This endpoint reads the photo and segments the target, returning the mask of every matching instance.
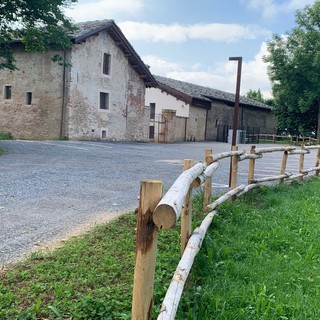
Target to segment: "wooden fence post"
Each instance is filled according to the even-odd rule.
[[[188,242],[190,236],[192,232],[192,188],[191,186],[186,196],[184,206],[182,210],[181,217],[181,256],[182,256]],[[189,159],[185,159],[187,160],[184,160],[184,171],[190,168],[194,165],[194,161]]]
[[[251,184],[253,179],[254,179],[255,162],[255,159],[249,159],[249,163],[248,176],[248,184]],[[251,146],[250,154],[256,154],[256,146],[252,145],[254,146]]]
[[[300,153],[299,162],[299,174],[302,174],[304,169],[304,159],[305,155],[303,152],[301,155]],[[301,146],[301,150],[305,150],[305,146],[303,143]],[[300,179],[298,180],[303,181],[304,177],[302,176],[298,178]]]
[[[284,151],[282,159],[280,174],[281,175],[285,174],[287,162],[288,156],[288,151]],[[279,182],[280,184],[284,182],[284,178],[281,178]]]
[[[320,148],[318,148],[317,153],[315,167],[318,167],[320,163]],[[320,170],[316,170],[315,172],[315,176],[319,176],[319,172]]]
[[[273,144],[277,143],[276,142],[276,136],[277,135],[273,134]]]
[[[238,168],[239,156],[235,155],[237,156],[232,156],[232,164],[231,179],[230,188],[233,189],[237,187],[237,182]],[[232,146],[232,151],[238,151],[238,146]]]
[[[137,320],[150,320],[153,301],[153,293],[157,246],[158,234],[158,230],[153,221],[153,212],[156,206],[161,199],[162,187],[162,182],[157,180],[147,180],[141,181],[140,188],[140,195],[136,236],[136,257],[135,266],[132,305],[132,319]]]
[[[211,203],[212,189],[212,179],[211,177],[207,179],[204,184],[204,196],[203,209],[206,213],[207,209],[207,205]],[[207,160],[207,157],[212,155],[212,149],[206,149],[205,152],[205,162],[207,166],[211,163]]]

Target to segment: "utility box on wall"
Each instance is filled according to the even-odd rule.
[[[237,130],[236,139],[236,145],[238,144],[242,144],[246,143],[246,131],[244,130]],[[232,141],[233,130],[231,129],[229,129],[228,134],[228,143],[231,143]]]

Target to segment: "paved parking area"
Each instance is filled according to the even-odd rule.
[[[65,237],[76,230],[81,230],[81,227],[108,220],[115,213],[136,209],[138,205],[139,184],[142,179],[161,179],[165,188],[169,188],[181,172],[183,159],[203,160],[205,148],[213,149],[214,154],[230,150],[230,145],[224,143],[198,142],[171,144],[120,143],[64,141],[17,141],[0,141],[0,146],[8,151],[0,159],[0,266],[17,259],[31,250]],[[263,159],[257,161],[256,177],[260,177],[279,174],[282,153],[265,154]],[[229,160],[223,160],[219,169],[214,175],[213,184],[214,192],[224,192],[228,188]],[[246,183],[248,162],[244,162],[239,164],[239,184]],[[297,172],[299,156],[291,156],[289,160],[287,171]],[[306,167],[314,167],[315,154],[306,156]],[[240,149],[250,149],[250,145],[242,145]]]

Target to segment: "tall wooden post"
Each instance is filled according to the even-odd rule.
[[[188,242],[190,236],[192,232],[192,188],[190,188],[187,194],[184,205],[181,215],[181,257],[182,255]],[[185,161],[184,159],[184,167],[183,169],[184,171],[190,168],[194,165],[194,161],[190,159],[186,159]]]
[[[153,221],[153,212],[156,206],[161,199],[162,187],[162,182],[157,180],[147,180],[141,181],[140,190],[140,199],[139,203],[137,227],[136,246],[136,256],[134,276],[132,307],[132,319],[137,320],[150,320],[153,301],[153,293],[156,259],[156,255],[158,235],[158,230]]]
[[[284,151],[282,159],[280,174],[282,175],[285,174],[287,162],[288,156],[288,152],[286,151]],[[280,180],[280,184],[284,182],[284,178],[281,178]]]
[[[207,206],[211,203],[212,189],[212,179],[211,177],[207,179],[204,184],[204,195],[203,210],[206,211],[207,211]],[[211,155],[212,155],[212,149],[206,149],[205,152],[205,162],[207,166],[210,164],[207,160],[207,157]]]
[[[237,182],[238,168],[239,156],[232,156],[232,166],[231,177],[230,188],[233,189],[237,187]],[[232,146],[232,151],[238,151],[238,146]]]
[[[317,153],[315,167],[319,167],[320,161],[320,148],[318,148]],[[319,172],[320,170],[316,170],[315,173],[316,176],[319,176]]]
[[[249,163],[248,176],[248,184],[251,184],[253,179],[254,179],[255,162],[255,159],[249,159]],[[254,146],[251,146],[250,154],[251,154],[255,155],[256,153],[256,146],[252,145]]]
[[[304,165],[304,159],[305,155],[303,152],[301,155],[300,153],[299,162],[299,174],[302,174],[303,173]],[[301,146],[301,150],[305,150],[305,146],[303,143]],[[298,178],[300,179],[299,180],[303,181],[304,177],[302,176]]]

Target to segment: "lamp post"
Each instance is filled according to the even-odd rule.
[[[236,144],[236,138],[238,123],[239,106],[240,90],[241,75],[242,63],[242,57],[229,57],[229,61],[238,61],[237,77],[236,88],[235,101],[234,108],[234,112],[233,121],[232,144],[230,145],[235,146]]]
[[[238,61],[237,75],[236,90],[235,98],[234,111],[233,121],[232,134],[231,150],[233,150],[233,147],[236,146],[237,129],[238,125],[239,104],[240,92],[241,73],[242,65],[242,57],[229,57],[229,61]],[[231,187],[231,183],[232,163],[232,157],[231,159],[230,165],[229,182],[229,187]]]

